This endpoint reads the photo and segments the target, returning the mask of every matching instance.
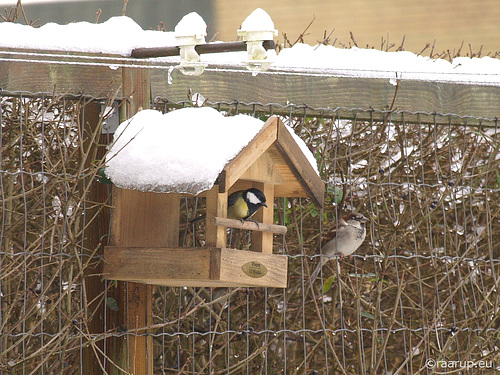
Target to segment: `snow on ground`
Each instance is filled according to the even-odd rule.
[[[354,47],[350,49],[343,49],[330,46],[312,46],[304,44],[297,44],[291,48],[284,48],[277,57],[272,50],[267,52],[273,62],[271,72],[283,71],[296,73],[359,77],[383,78],[395,83],[397,79],[403,79],[495,85],[500,85],[500,60],[488,57],[478,58],[459,57],[450,62],[440,59],[435,60],[406,51],[398,52],[385,52],[372,49],[362,49]],[[133,48],[168,46],[176,45],[175,33],[144,30],[129,17],[112,17],[99,25],[86,22],[79,22],[63,25],[50,23],[38,28],[5,22],[0,23],[0,48],[21,48],[43,50],[53,50],[115,54],[129,57]],[[209,64],[243,67],[242,61],[247,59],[246,51],[229,53],[201,55],[201,61]],[[176,27],[177,34],[206,35],[206,24],[197,13],[189,13]],[[262,9],[257,9],[242,23],[242,28],[250,30],[257,29],[274,29],[274,24],[268,14]],[[163,58],[162,61],[179,62],[178,58]]]

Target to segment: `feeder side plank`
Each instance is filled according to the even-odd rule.
[[[236,283],[245,285],[274,287],[281,288],[286,288],[287,284],[287,279],[288,257],[284,255],[268,254],[264,254],[256,252],[239,250],[225,248],[221,250],[221,266],[220,281],[225,282],[234,281]],[[249,263],[255,263],[256,268],[264,266],[266,271],[265,276],[258,278],[248,276],[244,271],[244,266]]]
[[[149,247],[145,248],[141,247],[114,247],[110,246],[105,249],[106,258],[105,277],[109,279],[122,280],[130,280],[132,277],[135,281],[143,283],[148,282],[155,284],[164,284],[170,280],[200,279],[205,280],[209,279],[210,269],[211,249],[207,248],[184,248],[180,247],[164,248]]]

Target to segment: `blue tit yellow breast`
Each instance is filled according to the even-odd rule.
[[[228,207],[228,213],[227,217],[233,219],[243,219],[247,217],[249,213],[249,209],[247,204],[243,198],[239,197],[234,203],[234,204]]]

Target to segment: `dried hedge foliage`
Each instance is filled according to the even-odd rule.
[[[283,118],[307,144],[317,158],[320,172],[327,185],[325,209],[320,210],[305,199],[276,199],[276,222],[289,226],[285,237],[275,237],[275,251],[289,255],[288,289],[244,288],[154,288],[153,325],[148,333],[153,336],[155,373],[284,373],[325,373],[370,374],[414,374],[425,370],[426,360],[498,361],[500,253],[500,138],[497,121],[448,115],[400,113],[340,109],[329,111],[296,111]],[[108,209],[107,204],[98,204],[88,195],[102,162],[93,149],[100,135],[84,127],[87,104],[84,98],[4,96],[0,97],[1,121],[1,227],[0,268],[1,308],[0,371],[7,373],[81,373],[82,348],[91,346],[90,341],[106,342],[101,332],[89,332],[96,306],[105,306],[107,288],[113,288],[113,283],[103,282],[102,293],[92,302],[84,291],[85,277],[99,261],[101,246],[87,247],[98,214]],[[329,262],[312,288],[306,276],[316,263],[322,235],[334,226],[337,215],[355,208],[371,219],[366,242],[351,259]],[[187,222],[205,209],[203,199],[182,198],[180,242],[186,246],[203,245],[203,222],[188,226]],[[247,247],[247,234],[234,231],[229,241],[238,248]],[[108,336],[127,335],[127,327],[113,331],[105,321]],[[263,110],[252,114],[267,118],[272,110]],[[109,356],[109,345],[102,350]]]
[[[88,193],[98,167],[92,145],[98,138],[99,132],[90,133],[84,127],[84,112],[88,102],[83,98],[54,97],[50,95],[32,96],[2,94],[0,98],[1,142],[1,176],[0,185],[1,195],[0,296],[1,306],[0,325],[2,334],[0,342],[0,372],[5,373],[76,373],[81,364],[80,349],[85,339],[86,323],[92,315],[85,307],[87,303],[82,288],[82,282],[88,266],[100,260],[94,257],[96,249],[85,248],[88,228],[100,208],[88,200]]]

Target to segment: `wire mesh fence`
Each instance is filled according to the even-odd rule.
[[[74,373],[81,363],[79,355],[84,342],[83,325],[90,317],[82,289],[84,272],[89,265],[100,260],[94,256],[96,249],[85,248],[87,228],[94,218],[92,214],[95,210],[87,195],[94,171],[87,159],[92,157],[89,147],[97,133],[91,134],[85,127],[85,110],[90,99],[60,96],[56,97],[50,94],[2,93],[0,97],[1,178],[0,183],[2,201],[0,263],[1,310],[0,321],[2,336],[0,345],[2,373]]]
[[[275,222],[289,227],[286,235],[274,237],[274,251],[289,256],[288,288],[153,288],[153,320],[147,334],[153,337],[154,372],[160,374],[176,373],[247,374],[305,373],[330,374],[404,374],[433,373],[439,360],[441,372],[472,374],[491,374],[500,361],[498,350],[500,199],[500,152],[497,120],[433,113],[362,109],[317,109],[294,104],[204,102],[230,115],[244,113],[265,119],[277,113],[307,144],[317,159],[321,176],[327,184],[325,209],[320,209],[304,198],[275,199]],[[107,292],[115,287],[113,282],[103,281],[101,291],[89,300],[88,277],[95,277],[109,230],[99,217],[109,214],[110,202],[96,199],[94,192],[99,168],[103,166],[103,146],[107,141],[100,131],[108,113],[96,113],[92,98],[2,92],[0,96],[1,181],[0,316],[0,368],[2,373],[42,374],[55,373],[76,374],[85,372],[86,351],[99,358],[103,373],[121,373],[109,360],[113,339],[140,334],[134,327],[116,327],[110,319],[117,308]],[[314,284],[310,284],[308,276],[318,261],[323,234],[336,227],[336,218],[355,209],[370,218],[366,241],[351,258],[329,261]],[[179,240],[182,246],[204,245],[204,222],[189,223],[205,210],[204,198],[182,197]],[[228,240],[233,248],[246,249],[249,239],[247,232],[232,230]],[[153,107],[163,111],[193,105],[191,100],[179,104],[157,97]],[[100,332],[94,329],[96,321],[100,321]]]

